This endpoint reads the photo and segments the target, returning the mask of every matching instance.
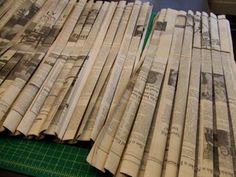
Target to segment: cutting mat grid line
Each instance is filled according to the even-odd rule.
[[[93,168],[86,163],[86,157],[88,153],[88,149],[62,144],[57,144],[46,140],[44,141],[31,140],[23,139],[15,137],[9,137],[0,135],[0,167],[5,169],[12,170],[34,176],[57,176],[68,177],[66,176],[85,177],[99,177],[104,175]]]

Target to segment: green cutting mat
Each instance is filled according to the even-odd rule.
[[[29,140],[21,138],[15,137],[11,137],[0,135],[0,167],[9,170],[34,176],[46,177],[50,176],[61,177],[71,176],[82,177],[95,177],[106,176],[97,170],[90,166],[86,161],[86,157],[89,151],[88,148],[78,147],[70,145],[62,144],[58,144],[51,141],[53,140],[39,140],[41,141],[33,140]]]
[[[89,146],[80,147],[76,146],[55,143],[51,140],[30,140],[18,137],[11,137],[4,135],[0,135],[0,168],[21,173],[28,175],[40,177],[49,177],[47,176],[56,177],[97,177],[108,176],[108,174],[104,174],[89,165],[86,161],[86,157],[89,151]],[[145,45],[151,30],[152,24],[156,13],[152,13],[150,21],[148,27],[148,29],[144,44]]]

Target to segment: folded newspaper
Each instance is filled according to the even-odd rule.
[[[27,137],[42,138],[49,135],[54,136],[56,140],[71,143],[80,143],[80,141],[92,141],[93,145],[88,155],[87,160],[91,165],[103,172],[107,171],[115,176],[150,177],[236,177],[236,69],[229,23],[225,16],[202,12],[187,12],[170,9],[163,9],[158,12],[151,26],[152,5],[148,2],[143,3],[138,0],[127,3],[126,1],[110,2],[87,0],[19,0],[15,2],[11,0],[1,0],[0,5],[0,132],[4,132],[10,135],[23,135]],[[152,26],[151,32],[147,29]]]

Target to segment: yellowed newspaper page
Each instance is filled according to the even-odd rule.
[[[65,50],[62,51],[62,55],[58,57],[57,61],[56,62],[46,79],[33,99],[31,104],[25,113],[22,120],[17,129],[22,133],[25,135],[28,135],[28,131],[29,131],[32,125],[34,120],[39,112],[43,104],[51,89],[57,78],[65,63],[67,59],[66,55],[68,55],[63,51],[67,50],[66,45]],[[58,18],[61,13],[66,5],[67,1],[60,1],[54,13],[55,13],[53,17],[54,20]],[[43,27],[47,29],[44,31],[49,30],[49,26],[53,26],[51,25],[55,23],[54,21],[49,19]]]
[[[106,116],[105,119],[107,122],[110,117],[111,119],[111,114],[109,118],[109,113],[111,110],[112,109],[111,106],[114,106],[113,103],[119,101],[116,99],[120,99],[121,94],[123,94],[119,92],[123,92],[123,89],[125,89],[128,81],[129,81],[130,75],[132,72],[133,64],[132,60],[136,60],[135,59],[136,52],[132,51],[133,50],[138,47],[140,38],[137,36],[135,36],[135,31],[133,31],[133,35],[131,40],[130,43],[130,47],[126,56],[126,58],[124,62],[122,70],[120,74],[118,82],[113,94],[112,101],[108,107],[108,109],[109,111]],[[145,20],[147,9],[149,5],[146,3],[145,5],[144,3],[140,10],[139,16],[137,20],[136,27],[135,27],[136,29],[139,22],[141,24],[143,20]],[[97,115],[100,108],[99,106],[97,110],[97,108],[96,106],[100,105],[102,102],[104,94],[107,90],[107,86],[105,84],[104,87],[106,90],[106,91],[102,92],[98,100],[99,102],[100,103],[95,105],[95,109],[92,113],[91,116],[92,118],[96,117],[96,113]],[[143,25],[140,25],[139,26],[142,34],[142,32]],[[100,102],[100,98],[102,98],[101,100]],[[115,64],[114,67],[116,66]]]
[[[14,1],[12,0],[5,0],[1,6],[0,9],[0,18],[2,18],[2,16],[11,8],[11,4],[12,5]]]
[[[26,112],[22,120],[18,126],[16,130],[26,135],[30,128],[32,124],[34,119],[38,113],[39,109],[41,108],[42,104],[45,100],[46,97],[58,75],[64,64],[66,59],[66,57],[60,56],[61,53],[66,46],[66,41],[68,41],[68,39],[83,9],[85,4],[85,1],[80,1],[77,6],[78,8],[77,12],[74,17],[72,16],[70,23],[70,30],[69,28],[66,35],[65,35],[63,40],[65,41],[63,45],[59,44],[55,47],[55,51],[58,51],[56,58],[56,60],[53,66],[50,70],[50,71],[46,77],[45,80],[41,86],[40,84],[40,88],[39,90],[35,96],[34,99]],[[49,79],[51,78],[52,80]]]
[[[23,54],[18,52],[16,52],[4,66],[1,70],[0,73],[0,86],[3,83],[11,71],[20,61],[23,56]]]
[[[15,83],[10,87],[14,87],[10,89],[7,89],[5,93],[3,93],[7,96],[4,96],[3,100],[1,101],[0,102],[6,102],[7,105],[3,107],[5,107],[6,108],[1,108],[0,115],[1,118],[5,113],[7,110],[11,105],[17,96],[23,88],[23,87],[26,83],[26,80],[22,81],[25,83],[21,84],[23,82],[18,82],[21,81],[17,79],[16,83]],[[15,93],[14,97],[13,94],[12,89],[14,89],[15,90],[14,94]],[[11,96],[12,99],[7,99],[10,98],[8,95],[12,95]],[[27,75],[28,78],[27,79],[31,78],[29,77],[31,76]],[[33,67],[35,71],[36,67],[36,66]],[[17,88],[17,92],[15,89]],[[1,92],[2,94],[3,89]],[[43,9],[44,8],[40,9],[43,10]],[[40,61],[42,59],[41,57]],[[2,104],[5,105],[5,103]],[[31,71],[30,73],[32,74]]]
[[[236,125],[236,94],[234,87],[235,89],[236,85],[235,78],[236,76],[234,72],[235,68],[235,61],[232,61],[233,57],[232,59],[233,54],[229,53],[233,51],[231,51],[231,35],[229,29],[229,23],[225,16],[221,15],[222,16],[218,16],[218,27],[220,40],[221,60],[222,65],[223,69],[224,78],[227,96],[227,104],[229,112],[228,111],[229,117],[229,130],[231,138],[231,142],[227,142],[227,146],[231,144],[232,151],[226,155],[231,156],[232,154],[233,161],[234,167],[233,165],[234,173],[235,174],[236,174],[235,163],[235,153],[235,149]],[[225,150],[221,152],[229,152],[225,146],[225,143],[222,148]],[[219,167],[224,164],[227,161],[223,161],[223,164],[219,162]],[[226,137],[224,137],[223,142],[226,142],[224,141]],[[228,173],[223,173],[226,174]]]
[[[124,1],[120,1],[117,7],[112,20],[109,28],[106,35],[105,39],[97,57],[97,58],[93,66],[93,68],[88,78],[88,79],[77,104],[80,105],[77,112],[77,117],[81,116],[82,117],[83,117],[92,95],[94,91],[94,89],[96,85],[101,73],[110,51],[116,33],[123,13],[126,2]],[[82,121],[78,131],[75,138],[77,139],[81,134],[83,131],[85,125],[88,120],[89,117],[84,117]]]
[[[142,45],[141,40],[145,30],[147,26],[145,26],[146,22],[146,18],[147,20],[149,15],[150,4],[148,3],[144,3],[141,8],[134,32],[134,36],[132,38],[127,56],[126,60],[125,60],[123,68],[113,97],[107,117],[108,122],[111,118],[112,120],[112,115],[123,93],[127,87],[128,83],[130,80],[132,72],[134,68],[135,63],[137,59],[135,59],[141,57],[137,55],[139,51],[140,45]]]
[[[200,31],[201,13],[197,11],[194,17],[194,34],[192,54],[192,61],[191,66],[190,79],[188,95],[186,115],[182,147],[180,159],[178,177],[194,177],[196,164],[197,139],[198,122],[199,116],[199,105],[200,83],[201,61],[201,36]]]
[[[164,159],[165,149],[167,140],[167,136],[169,128],[169,124],[171,117],[171,115],[174,99],[176,87],[178,75],[180,56],[181,54],[182,44],[184,32],[186,20],[186,12],[180,11],[176,17],[175,28],[173,33],[173,37],[169,57],[169,59],[166,71],[161,95],[160,96],[160,101],[157,112],[156,117],[156,122],[154,126],[154,130],[153,135],[151,142],[146,164],[144,171],[144,176],[157,176],[157,177],[161,176],[161,172]]]
[[[67,56],[63,56],[61,54],[57,60],[57,62],[48,76],[44,83],[41,87],[37,93],[28,109],[23,117],[20,124],[18,126],[18,131],[19,131],[25,135],[28,135],[28,132],[33,124],[34,120],[38,114],[45,100],[48,96],[51,89],[61,71],[67,60]]]
[[[87,116],[84,117],[85,112],[93,93],[94,93],[95,89],[96,86],[103,69],[105,63],[109,54],[116,32],[122,16],[125,5],[125,1],[120,1],[117,7],[112,20],[109,28],[106,35],[105,39],[97,57],[90,74],[85,86],[77,103],[77,111],[74,112],[74,116],[82,118],[83,117],[81,124],[78,129],[75,138],[77,139],[82,132],[87,121],[88,121],[89,117]]]
[[[95,167],[98,168],[104,171],[104,166],[105,162],[108,152],[107,150],[105,154],[104,151],[104,149],[96,149],[96,154],[91,155],[90,158]],[[102,140],[104,144],[104,146],[109,147],[111,146],[112,140],[114,138],[110,137],[110,134],[103,139],[103,134],[107,133],[109,132],[104,132],[108,130],[109,123],[107,123],[106,121],[106,123],[103,128],[100,132],[98,137],[96,140],[95,144],[93,148],[94,149],[99,145]],[[113,114],[110,120],[114,118],[112,117],[120,118],[124,110],[124,106],[122,106],[121,110],[120,107],[116,109],[118,114],[120,115],[116,114],[114,117]],[[141,8],[141,11],[143,16],[143,12],[146,13],[148,12],[144,8],[146,5]],[[125,101],[127,102],[128,97],[124,96],[126,97],[122,97],[123,101]],[[110,130],[114,127],[109,127],[109,131]],[[131,90],[129,90],[129,95],[131,94]],[[141,21],[141,18],[139,18],[138,21]],[[116,116],[118,115],[119,117]],[[92,153],[93,149],[91,152]],[[126,105],[125,103],[124,105]],[[115,121],[117,121],[116,119]],[[114,133],[113,131],[112,133]],[[138,49],[138,46],[137,47]],[[93,117],[93,114],[92,115]],[[109,122],[109,119],[108,121]],[[110,139],[107,139],[108,138]]]
[[[189,82],[190,71],[192,54],[192,50],[193,28],[193,12],[189,11],[187,15],[187,18],[183,41],[179,68],[177,88],[176,89],[176,93],[174,105],[173,110],[172,119],[170,129],[169,145],[167,155],[167,160],[164,162],[166,167],[165,171],[162,174],[163,177],[173,176],[177,176],[180,156],[182,144],[182,138],[184,126],[186,108],[187,106],[187,101]]]
[[[65,22],[68,18],[76,3],[76,0],[70,0],[58,19],[55,24],[52,28],[48,35],[43,41],[43,42],[45,45],[49,45],[53,44],[54,41],[58,35],[60,33],[61,29],[65,23]],[[46,2],[48,2],[47,0]]]
[[[149,72],[147,80],[142,98],[140,104],[139,109],[136,116],[135,121],[128,140],[126,148],[123,155],[121,163],[120,172],[126,174],[130,176],[137,176],[138,174],[146,143],[154,113],[162,84],[168,60],[170,48],[171,48],[172,37],[174,29],[177,11],[168,9],[166,13],[165,21],[167,24],[163,31],[162,35],[160,39],[160,44],[157,51],[157,57],[154,61]]]
[[[24,50],[22,54],[23,56],[21,60],[17,66],[13,69],[7,79],[0,88],[3,93],[2,93],[0,98],[1,108],[0,114],[2,118],[10,107],[15,99],[18,95],[26,83],[33,74],[37,67],[41,61],[44,55],[44,53],[30,53],[32,52],[27,53]]]
[[[81,40],[86,37],[86,41],[81,51],[75,50],[74,49],[73,57],[77,58],[75,63],[69,75],[67,80],[58,97],[56,102],[59,103],[54,105],[48,116],[48,120],[50,120],[54,117],[55,122],[57,125],[54,130],[48,130],[47,134],[49,131],[53,131],[62,138],[69,122],[70,121],[70,117],[65,118],[66,114],[68,110],[68,105],[70,105],[74,98],[74,94],[80,85],[79,81],[82,79],[78,78],[79,74],[84,63],[87,59],[89,55],[88,54],[91,49],[96,38],[102,23],[101,17],[102,18],[104,18],[104,8],[107,9],[107,5],[103,6],[101,1],[97,1],[92,7],[91,12],[88,16],[85,23],[86,24],[82,31],[81,35],[79,35],[80,40]],[[44,124],[42,129],[46,130],[49,127],[50,121],[48,121]],[[91,30],[88,36],[87,32],[91,27]],[[101,12],[100,10],[102,6],[103,10]],[[78,38],[77,34],[74,39]],[[77,42],[76,46],[80,44],[78,43]]]
[[[80,87],[80,82],[82,78],[81,68],[83,67],[85,62],[89,57],[89,52],[94,43],[94,42],[97,37],[97,35],[102,24],[102,19],[103,19],[108,8],[108,4],[107,3],[103,4],[103,2],[99,1],[97,1],[93,6],[91,10],[91,12],[86,20],[86,25],[80,36],[81,39],[86,38],[86,41],[81,51],[75,50],[72,54],[72,56],[77,58],[74,66],[70,73],[67,81],[63,88],[57,101],[58,105],[55,105],[49,115],[48,120],[51,120],[54,116],[57,110],[57,106],[59,106],[61,103],[64,97],[66,96],[67,98],[64,102],[62,107],[59,108],[59,113],[61,114],[56,114],[55,120],[56,118],[60,119],[60,123],[56,130],[58,137],[62,138],[70,120],[71,116],[73,112],[73,106],[75,106],[75,103],[74,103],[78,97],[74,95]],[[50,122],[45,122],[42,129],[46,129],[49,125]],[[89,35],[87,33],[88,29],[89,29],[91,28]],[[80,45],[78,42],[75,46]],[[92,29],[91,27],[92,24]],[[68,93],[66,92],[69,91]],[[68,96],[65,95],[67,94]]]
[[[65,82],[67,83],[63,89],[64,89],[60,94],[60,102],[58,102],[57,106],[55,106],[54,105],[53,110],[50,111],[49,117],[53,117],[52,114],[52,112],[56,113],[55,112],[62,100],[65,95],[66,92],[70,87],[72,83],[72,78],[76,78],[75,77],[79,72],[82,65],[80,67],[80,63],[79,61],[75,63],[74,67],[69,75],[70,79],[69,82]],[[86,47],[86,44],[89,43],[90,45],[88,46],[87,44],[87,49],[85,50],[89,51],[91,48],[93,44],[93,43],[96,39],[96,37],[99,31],[100,26],[96,25],[93,26],[97,26],[96,28],[93,27],[91,32],[89,33],[90,36],[87,35],[89,34],[85,34],[82,31],[80,38],[86,40],[84,47]],[[93,15],[92,14],[93,11],[91,11],[91,12],[85,23],[86,23],[86,27],[82,28],[85,30],[87,29],[88,25],[91,25],[92,28],[92,26],[90,23],[93,21],[93,24],[96,18],[93,18],[93,20],[88,20],[90,17],[96,17],[99,11],[97,10],[96,10],[95,16]],[[74,52],[74,54],[72,55],[78,56],[79,53],[80,55],[83,50],[83,47],[80,53]],[[75,47],[74,51],[75,50],[79,51],[78,50],[77,47]],[[80,45],[79,44],[79,41],[77,44],[76,46]],[[44,129],[46,129],[45,125],[44,124]],[[100,7],[101,4],[100,3],[98,7]],[[95,28],[95,31],[96,29],[95,33],[93,32]],[[83,58],[81,55],[81,59]],[[90,37],[93,36],[93,38]],[[86,58],[83,59],[86,60]],[[101,25],[101,22],[100,23]],[[88,37],[88,40],[87,38]]]
[[[10,48],[12,49],[7,50],[4,54],[0,56],[0,65],[2,66],[1,69],[2,69],[5,64],[12,58],[17,51],[17,50]],[[6,80],[1,84],[0,89],[0,97],[1,99],[1,95],[6,91],[6,88],[11,84]]]
[[[12,70],[7,79],[0,88],[2,92],[0,100],[1,100],[1,106],[5,106],[10,107],[11,104],[19,94],[29,79],[33,74],[37,68],[37,67],[43,58],[44,54],[45,53],[32,53],[30,52],[28,53],[24,51],[23,56],[21,60],[17,66]],[[1,121],[0,125],[4,122],[6,117],[5,115]],[[4,111],[0,113],[4,114]]]
[[[213,76],[213,87],[214,93],[213,91],[214,99],[214,123],[215,121],[214,128],[214,136],[216,136],[215,146],[217,149],[216,156],[213,157],[217,159],[218,164],[214,164],[214,172],[216,175],[218,171],[221,176],[230,177],[234,176],[234,172],[233,161],[231,150],[231,143],[230,134],[229,119],[226,90],[225,83],[221,59],[220,48],[220,44],[219,33],[218,29],[217,18],[215,14],[211,13],[210,16],[210,28],[211,42],[212,54]]]
[[[60,16],[60,15],[66,6],[68,2],[68,0],[60,0],[56,6],[55,10],[52,12],[51,13],[48,19],[44,25],[42,30],[44,30],[47,35],[50,31],[50,30],[54,24],[55,24],[57,20]]]
[[[47,11],[52,4],[53,2],[53,0],[47,0],[44,5],[43,5],[41,9],[36,15],[29,23],[30,23],[28,27],[27,25],[27,29],[29,30],[35,27],[40,20],[41,20],[42,16],[46,14],[47,12]],[[26,31],[25,32],[23,35],[25,35]]]
[[[128,3],[125,8],[118,30],[113,43],[111,49],[100,76],[97,82],[97,84],[92,95],[89,103],[85,113],[84,118],[88,120],[85,125],[84,130],[80,137],[80,140],[85,140],[89,141],[90,140],[91,132],[92,132],[96,116],[95,112],[97,112],[95,107],[99,107],[100,105],[99,97],[103,95],[104,90],[106,86],[107,80],[109,79],[109,75],[111,71],[111,69],[116,58],[118,51],[119,53],[120,46],[122,42],[127,25],[133,6],[134,3]]]
[[[98,54],[100,48],[102,44],[106,32],[112,16],[115,10],[115,8],[116,4],[112,3],[108,9],[108,3],[104,3],[102,8],[98,16],[96,21],[97,21],[94,26],[98,26],[98,24],[102,24],[102,26],[100,30],[97,28],[93,28],[91,32],[93,35],[91,36],[96,38],[95,44],[91,43],[91,41],[88,37],[87,44],[93,46],[90,52],[86,49],[86,45],[84,48],[85,50],[81,52],[84,58],[84,63],[81,68],[76,77],[75,83],[74,86],[71,91],[70,91],[68,100],[66,101],[69,106],[65,107],[62,108],[63,112],[64,113],[59,116],[62,117],[66,117],[61,130],[58,126],[58,135],[61,139],[63,135],[65,140],[70,140],[74,139],[74,137],[81,122],[81,118],[75,116],[74,110],[76,113],[77,109],[77,102],[83,89],[90,72]],[[99,40],[99,35],[102,36]],[[98,38],[97,36],[95,33],[98,33]],[[64,137],[64,134],[65,130],[66,132]],[[111,15],[106,15],[109,13]]]
[[[23,34],[22,33],[31,20],[34,18],[44,4],[45,0],[27,0],[22,5],[13,15],[0,31],[0,38],[8,40],[13,44],[13,40],[17,37],[16,36],[20,35],[19,33]]]
[[[140,1],[135,1],[135,2],[127,27],[124,38],[121,45],[120,49],[110,75],[109,80],[107,84],[106,89],[103,96],[96,118],[95,122],[91,136],[91,139],[95,140],[103,125],[106,119],[113,96],[123,67],[128,51],[133,34],[135,25],[137,20],[140,9],[141,3]]]
[[[28,49],[36,48],[40,50],[44,47],[48,48],[51,45],[46,45],[45,46],[44,41],[48,36],[54,24],[55,24],[64,8],[65,8],[68,2],[68,0],[64,0],[60,1],[53,1],[50,6],[46,9],[44,13],[40,12],[38,13],[42,15],[42,16],[36,18],[38,21],[36,23],[32,23],[27,26],[27,30],[24,30],[24,32],[22,35],[20,34],[14,38],[14,42],[18,41],[23,44],[28,45]]]
[[[5,65],[12,57],[17,51],[16,49],[11,49],[7,50],[4,54],[0,56],[0,69],[2,69]]]
[[[155,110],[153,118],[151,124],[148,135],[146,143],[144,150],[142,160],[141,158],[141,163],[139,168],[138,175],[136,176],[143,177],[144,175],[144,174],[146,167],[148,155],[149,155],[151,142],[153,137],[154,129],[156,122],[156,117],[157,119],[156,115],[158,107],[160,100],[159,98],[155,109]],[[123,173],[118,173],[121,174]]]
[[[55,22],[57,18],[54,18],[60,15],[56,13],[58,9],[61,9],[62,5],[58,0],[54,1],[53,0],[51,4],[45,4],[48,5],[47,10],[45,6],[44,10],[43,8],[44,12],[40,11],[39,14],[41,16],[36,16],[36,17],[27,28],[22,35],[22,38],[20,39],[20,43],[22,44],[23,47],[23,44],[31,50],[34,48],[41,48],[43,45],[43,38],[45,38],[48,31],[50,31],[50,30],[52,26]],[[50,22],[52,23],[51,25],[48,23],[46,22]]]
[[[77,41],[75,45],[70,58],[76,61],[74,61],[73,66],[66,79],[61,89],[59,94],[55,99],[55,104],[52,104],[52,106],[47,115],[47,119],[43,124],[41,128],[41,131],[47,130],[46,134],[54,134],[56,133],[56,129],[61,129],[57,126],[62,126],[63,116],[59,116],[59,111],[60,113],[63,109],[62,102],[67,102],[65,101],[68,99],[64,100],[66,96],[71,94],[71,89],[73,85],[77,78],[77,76],[87,56],[86,56],[80,53],[84,50],[85,46],[86,48],[86,52],[90,50],[96,38],[96,34],[98,33],[98,29],[100,28],[100,25],[96,25],[96,27],[93,27],[96,21],[96,18],[99,13],[102,3],[101,1],[97,1],[97,2],[93,4],[90,0],[86,5],[86,6],[79,21],[78,21],[76,26],[73,32],[70,37],[69,41]],[[83,30],[79,34],[80,29]],[[49,129],[49,127],[52,122],[52,125]],[[95,33],[93,32],[91,31],[95,31]],[[89,43],[89,45],[86,44]],[[84,25],[82,24],[85,23]],[[61,118],[60,120],[58,119]]]
[[[146,20],[145,21],[143,26],[145,27],[142,35],[142,38],[140,42],[139,48],[136,55],[135,63],[133,69],[134,72],[136,67],[137,69],[139,61],[141,58],[141,56],[144,50],[146,45],[148,45],[148,44],[150,40],[150,38],[148,37],[147,42],[146,39],[147,33],[150,32],[147,36],[150,36],[152,32],[153,31],[148,31],[148,27],[150,23],[151,19],[152,12],[153,8],[153,5],[149,3],[149,5],[146,16],[146,19],[142,19],[142,20]]]
[[[144,175],[144,169],[146,168],[147,158],[149,153],[151,141],[153,136],[154,128],[156,121],[156,115],[158,108],[158,104],[159,106],[160,99],[158,99],[157,105],[155,109],[154,115],[148,135],[146,144],[144,150],[143,157],[141,161],[141,164],[139,169],[138,176],[143,177]],[[134,68],[134,71],[133,72],[135,73],[137,68],[140,64],[139,62],[141,61],[143,57],[141,56],[140,58],[136,60],[136,64]],[[121,173],[120,173],[118,169],[118,173],[115,175],[125,175]],[[149,38],[146,45],[149,45],[150,39],[151,38]],[[143,51],[145,54],[146,50],[146,46]],[[158,15],[157,13],[156,18]],[[173,41],[173,38],[172,39]],[[120,169],[120,166],[119,167]]]
[[[63,136],[63,140],[73,140],[76,134],[78,128],[81,122],[81,118],[76,116],[76,113],[78,109],[77,106],[77,102],[81,94],[90,73],[92,69],[92,67],[95,61],[103,42],[107,31],[111,21],[116,8],[117,3],[113,2],[109,3],[111,4],[107,4],[107,6],[106,10],[101,9],[102,18],[99,19],[99,16],[97,17],[98,21],[101,21],[101,27],[91,50],[89,53],[89,57],[85,60],[78,77],[77,81],[77,88],[75,85],[75,91],[73,95],[74,99],[71,102],[70,106],[68,110],[68,114],[66,115],[66,119],[70,119],[70,121],[65,132]],[[106,1],[103,6],[106,7]]]
[[[8,21],[17,10],[24,4],[26,0],[19,0],[12,4],[11,8],[9,9],[1,19],[0,24],[0,29],[4,28],[3,27]]]
[[[200,110],[199,125],[198,154],[197,177],[213,177],[214,168],[213,167],[213,118],[212,87],[212,67],[210,39],[209,28],[209,21],[207,13],[203,12],[202,15],[202,39],[201,43],[202,47],[201,68],[201,86],[200,91],[201,89],[200,100]]]
[[[63,57],[67,60],[60,74],[53,85],[51,90],[44,103],[43,102],[43,106],[37,114],[37,118],[35,119],[29,132],[28,131],[28,135],[36,135],[36,136],[44,130],[45,130],[43,127],[46,122],[50,123],[52,116],[49,116],[52,108],[56,106],[54,105],[60,104],[56,101],[59,99],[57,99],[61,91],[61,90],[66,82],[66,78],[68,78],[71,71],[76,61],[77,57],[71,57],[71,55],[74,49],[79,50],[83,47],[84,42],[86,41],[86,37],[83,36],[83,39],[80,39],[74,40],[73,36],[77,36],[77,34],[80,35],[80,32],[85,32],[82,29],[88,14],[91,7],[92,3],[87,3],[76,25],[71,34],[68,42],[65,48],[62,53],[62,59]],[[87,34],[88,35],[92,27],[92,23],[90,28],[88,28],[88,30],[84,28]],[[80,43],[80,45],[76,45],[76,43]],[[77,33],[76,35],[75,33],[75,28]]]
[[[17,98],[7,116],[6,121],[8,118],[11,123],[9,123],[9,127],[7,127],[10,131],[14,132],[31,103],[50,71],[55,64],[57,60],[58,57],[66,44],[67,39],[68,39],[70,34],[77,19],[79,17],[84,5],[84,2],[79,2],[74,9],[72,13],[66,23],[59,37],[55,42],[56,43],[57,43],[54,47],[53,51],[51,53],[38,68],[37,70],[26,86],[22,91],[18,98]],[[59,39],[62,38],[64,39]]]
[[[142,54],[140,58],[138,60],[135,66],[134,65],[133,73],[135,73],[140,67],[143,63],[143,61],[145,57],[144,58],[145,55],[143,54],[146,54],[148,47],[150,43],[151,37],[148,37],[147,41],[146,42],[145,48],[143,49],[141,50],[143,50],[141,54]],[[158,19],[159,14],[158,12],[157,14],[153,21],[156,21],[157,17]],[[152,36],[153,30],[154,32],[153,27],[151,31],[150,30],[150,35],[148,36]]]
[[[104,167],[108,153],[110,148],[117,129],[119,125],[119,122],[122,116],[133,88],[136,80],[139,74],[138,75],[138,71],[132,78],[124,94],[123,94],[121,99],[112,117],[111,122],[107,122],[104,127],[102,131],[101,131],[92,148],[87,158],[87,161],[94,166],[99,169],[103,171],[105,171]],[[142,72],[146,72],[150,69],[151,63],[151,61],[147,59],[140,71],[142,74]],[[157,48],[153,48],[157,45],[157,39],[160,35],[156,36],[153,37],[152,44],[153,50]]]
[[[117,170],[127,141],[128,141],[128,137],[139,106],[140,101],[143,93],[148,76],[152,63],[156,60],[158,55],[157,48],[159,44],[159,40],[161,40],[160,34],[164,31],[166,26],[166,22],[164,21],[166,13],[166,9],[163,9],[160,14],[158,19],[154,25],[154,30],[148,51],[144,61],[143,67],[138,74],[138,77],[135,83],[130,86],[127,91],[131,90],[131,94],[128,100],[124,113],[121,114],[119,118],[113,118],[115,123],[115,120],[121,120],[118,125],[111,147],[108,148],[109,153],[105,165],[105,169],[109,170],[111,173],[115,174]]]

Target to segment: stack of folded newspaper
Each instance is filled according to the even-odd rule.
[[[154,22],[152,31],[147,45],[141,57],[142,62],[136,71],[134,71],[126,88],[118,99],[114,96],[111,104],[107,102],[105,95],[99,107],[90,137],[95,142],[87,158],[88,163],[102,171],[108,171],[117,176],[174,177],[204,177],[223,176],[231,177],[235,176],[236,116],[236,67],[234,62],[229,24],[224,15],[218,16],[212,14],[177,11],[170,9],[164,9],[159,12]],[[110,112],[104,116],[104,111],[107,106]]]
[[[127,85],[133,72],[138,66],[143,47],[152,8],[148,2],[142,4],[139,0],[128,4],[126,1],[114,2],[91,1],[81,0],[77,2],[73,0],[20,0],[16,3],[12,0],[2,2],[0,9],[1,20],[0,27],[0,68],[0,127],[1,131],[7,130],[16,135],[21,134],[28,136],[42,137],[46,135],[55,135],[58,139],[73,142],[80,140],[86,140],[95,139],[102,128],[108,115],[110,116]]]
[[[0,6],[0,131],[7,131],[14,135],[22,134],[28,137],[37,137],[41,138],[47,135],[54,135],[58,140],[71,143],[94,140],[94,144],[86,160],[93,166],[102,171],[109,171],[116,176],[177,177],[190,177],[199,176],[203,177],[224,176],[231,177],[235,176],[236,116],[236,68],[233,54],[229,23],[223,15],[217,16],[213,14],[178,11],[170,9],[164,9],[159,12],[154,20],[150,36],[144,49],[143,48],[152,9],[151,4],[138,1],[128,3],[124,1],[112,2],[77,0],[1,0]]]

